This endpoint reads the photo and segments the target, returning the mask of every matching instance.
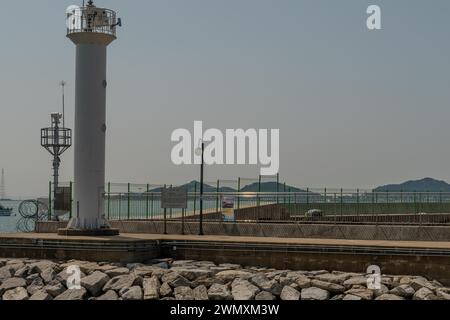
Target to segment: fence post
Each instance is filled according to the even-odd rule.
[[[358,187],[357,192],[357,216],[359,216],[360,212],[360,191]]]
[[[49,203],[48,220],[51,221],[52,221],[52,183],[50,180],[49,185]]]
[[[154,218],[154,194],[152,191],[151,196],[151,216],[153,220]]]
[[[414,191],[414,210],[415,212],[413,213],[417,214],[418,213],[417,210],[417,206],[416,199],[417,201],[416,195],[416,191]]]
[[[283,199],[284,205],[286,205],[286,186],[287,186],[285,181],[284,186],[284,201]]]
[[[186,234],[185,233],[185,210],[183,207],[182,212],[182,235]]]
[[[194,186],[194,217],[196,213],[196,205],[197,189],[197,184],[195,181]]]
[[[111,203],[110,205],[111,197],[111,184],[112,183],[108,182],[107,187],[108,192],[107,203],[107,212],[108,220],[109,220],[111,215],[110,212],[111,208],[110,210]]]
[[[146,186],[146,218],[148,221],[149,217],[149,194],[150,190],[149,190],[150,188],[148,183]]]
[[[257,205],[259,208],[260,204],[260,200],[261,186],[262,176],[260,175],[259,174],[258,190]]]
[[[170,208],[169,211],[169,216],[171,220],[173,216],[173,208]],[[170,189],[172,190],[173,189],[173,185],[170,185]]]
[[[375,194],[373,190],[372,191],[372,198],[371,196],[372,200],[372,216],[376,215],[375,214]]]
[[[220,180],[217,180],[216,195],[216,213],[219,212],[219,196],[220,184]]]
[[[167,210],[168,209],[164,208],[164,234],[167,235]],[[166,189],[166,185],[164,185],[164,189]],[[162,198],[161,196],[161,200],[162,202]]]
[[[309,188],[307,188],[306,193],[306,202],[308,208],[309,206]]]
[[[337,210],[337,195],[338,194],[334,193],[334,210],[335,220],[335,224],[337,224],[337,213],[338,215]]]
[[[238,202],[237,200],[238,204],[238,209],[240,209],[240,200],[241,184],[241,179],[239,176],[238,181],[238,200],[237,198]]]
[[[131,185],[132,184],[128,183],[128,187],[127,202],[127,220],[130,220],[130,199]]]
[[[123,220],[122,219],[122,199],[123,195],[121,192],[119,195],[119,221]]]
[[[70,185],[70,202],[69,200],[70,206],[70,213],[69,217],[72,218],[73,216],[73,207],[72,209],[73,201],[73,183],[71,180]],[[108,218],[109,220],[109,215]]]
[[[277,183],[276,187],[277,197],[277,204],[279,204],[279,182],[280,184],[279,176],[280,178],[279,173],[277,173]]]
[[[340,193],[340,212],[342,218],[343,212],[343,188],[341,188]]]

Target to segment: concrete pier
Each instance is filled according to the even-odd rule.
[[[207,260],[219,263],[235,263],[253,266],[266,266],[279,269],[308,270],[324,269],[329,270],[344,270],[348,272],[364,272],[369,265],[379,265],[384,273],[402,275],[413,273],[434,278],[446,285],[450,285],[450,242],[400,241],[319,239],[234,237],[220,236],[196,236],[133,234],[125,234],[113,237],[87,237],[59,236],[55,234],[2,234],[0,238],[0,257],[47,259],[75,259],[95,261],[139,262],[160,257],[169,257],[178,259]]]

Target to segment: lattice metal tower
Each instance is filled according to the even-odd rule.
[[[61,113],[51,113],[51,127],[41,129],[41,146],[45,148],[53,157],[53,199],[56,200],[56,192],[59,185],[59,169],[61,161],[60,158],[65,151],[71,147],[72,143],[72,131],[68,128],[60,127],[60,123],[62,118],[63,117]]]

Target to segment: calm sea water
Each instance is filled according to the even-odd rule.
[[[20,217],[18,210],[19,204],[20,206],[20,201],[1,201],[0,203],[5,207],[9,208],[13,208],[13,216],[9,217],[0,217],[0,232],[3,233],[8,233],[17,232],[17,223]]]

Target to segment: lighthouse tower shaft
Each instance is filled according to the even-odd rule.
[[[73,206],[74,218],[69,222],[68,229],[77,230],[96,230],[109,229],[109,225],[104,216],[104,202],[103,198],[105,181],[105,151],[106,129],[107,49],[108,45],[116,39],[115,29],[117,25],[115,11],[95,7],[91,1],[86,7],[73,9],[73,11],[68,13],[68,32],[67,36],[76,46],[76,75],[75,106],[74,191],[74,197]]]

